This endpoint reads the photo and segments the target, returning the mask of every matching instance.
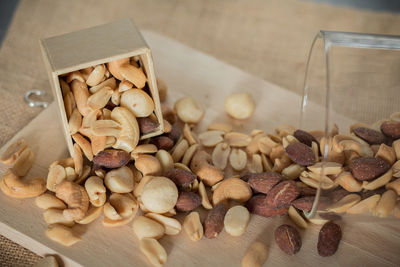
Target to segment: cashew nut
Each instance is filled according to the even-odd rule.
[[[113,144],[113,148],[117,149],[121,149],[127,152],[131,152],[137,145],[139,140],[140,134],[139,127],[136,119],[134,115],[127,109],[123,107],[115,107],[112,111],[111,115],[111,119],[119,123],[121,127],[121,130],[119,134],[116,138],[117,138],[116,142]]]
[[[13,170],[8,170],[8,172],[3,175],[0,180],[0,189],[8,196],[15,198],[27,198],[34,197],[38,196],[42,194],[46,191],[46,184],[44,178],[22,179],[17,176]]]
[[[213,202],[214,206],[225,200],[232,199],[243,203],[250,199],[252,195],[252,191],[250,187],[246,182],[238,178],[234,177],[223,180],[213,193]]]
[[[109,171],[105,176],[104,181],[107,187],[111,192],[120,193],[128,193],[134,190],[134,183],[133,174],[129,167],[125,166]]]
[[[111,205],[122,218],[126,218],[131,216],[135,216],[139,208],[139,206],[137,202],[133,197],[131,194],[124,194],[114,193],[109,197],[109,202]]]
[[[103,80],[106,70],[106,69],[103,63],[99,65],[95,66],[93,70],[88,77],[86,81],[86,84],[90,86],[95,86],[99,84]]]
[[[79,111],[83,116],[87,116],[93,110],[88,106],[87,101],[89,97],[89,92],[87,86],[84,82],[77,80],[73,80],[71,84],[71,87],[73,95],[75,99],[76,104]]]
[[[32,167],[34,162],[35,157],[33,151],[28,147],[24,149],[20,155],[15,161],[14,166],[13,164],[13,169],[18,176],[25,176]]]
[[[356,136],[346,135],[340,134],[342,135],[336,135],[333,137],[333,141],[332,146],[334,151],[339,153],[346,150],[350,150],[354,151],[360,155],[360,156],[367,157],[371,157],[373,156],[373,152],[368,143],[357,137]]]
[[[84,83],[85,82],[85,78],[84,77],[80,71],[74,71],[70,73],[69,73],[66,78],[66,82],[69,83],[70,83],[74,80],[77,80]]]
[[[102,179],[96,176],[91,176],[86,180],[85,184],[85,188],[89,198],[90,202],[93,206],[98,207],[103,206],[106,200],[106,189],[103,183]]]
[[[64,181],[66,178],[66,172],[64,167],[60,165],[55,165],[51,167],[50,168],[47,178],[47,184],[46,186],[49,191],[55,192],[56,190],[57,185]]]
[[[122,219],[116,220],[112,220],[106,217],[104,217],[103,222],[102,221],[103,226],[108,227],[117,227],[125,225],[132,221],[133,217],[134,218],[133,214],[132,216]]]
[[[45,210],[43,214],[44,219],[47,224],[60,224],[71,227],[72,226],[74,225],[74,221],[66,218],[63,214],[63,210],[59,209],[52,208]]]
[[[97,120],[92,123],[90,128],[93,135],[98,136],[112,136],[116,137],[120,134],[121,128],[119,124],[113,120],[109,120],[103,119],[105,120]]]
[[[0,161],[2,163],[8,165],[12,165],[21,154],[27,147],[27,144],[25,140],[24,139],[20,139],[10,145],[3,153],[1,156]]]
[[[143,154],[142,154],[138,156],[138,157],[135,161],[135,167],[144,175],[142,176],[154,175],[156,176],[161,174],[162,172],[162,167],[160,161],[155,157],[151,155]]]
[[[55,196],[49,193],[45,193],[37,197],[36,196],[35,203],[39,208],[44,209],[51,209],[49,208],[62,209],[60,210],[67,208],[67,207],[64,202],[59,199]]]
[[[65,209],[63,212],[64,217],[71,220],[79,220],[84,218],[89,206],[89,198],[84,188],[76,183],[68,181],[64,181],[56,187],[56,197],[64,201],[68,205],[68,209]]]
[[[123,81],[124,79],[119,70],[119,66],[123,64],[129,63],[129,58],[122,58],[124,59],[120,59],[112,61],[108,63],[107,64],[108,69],[111,74],[117,79]]]
[[[109,87],[112,89],[116,89],[116,81],[114,77],[112,77],[108,79],[95,86],[92,86],[89,90],[91,94],[97,93],[96,92],[104,87],[108,86]]]
[[[134,117],[147,117],[154,112],[155,105],[153,101],[153,100],[147,93],[140,89],[131,89],[122,93],[120,100],[120,104],[121,106],[126,108],[130,111],[136,116]]]
[[[119,72],[123,78],[133,83],[136,87],[140,89],[144,87],[146,83],[147,79],[142,69],[129,64],[121,64],[119,67]]]
[[[52,224],[54,225],[49,225],[47,230],[46,231],[46,236],[50,239],[65,246],[70,246],[76,243],[81,240],[82,240],[82,238],[76,235],[72,230],[72,229],[66,226],[58,224]]]
[[[201,151],[197,151],[193,157],[190,165],[190,169],[207,185],[211,186],[217,183],[223,179],[223,171],[218,168],[212,165],[211,164],[211,157],[206,151],[200,150]]]
[[[115,143],[115,137],[109,136],[97,136],[93,134],[92,135],[91,128],[83,128],[81,127],[78,132],[90,139],[91,147],[91,151],[93,155],[97,155],[99,152],[104,150],[107,146],[111,147],[111,145]],[[111,141],[109,140],[112,139]]]
[[[151,176],[143,176],[143,177],[140,181],[135,188],[133,193],[136,198],[139,198],[141,196],[144,186],[153,178],[155,177]]]
[[[103,211],[103,207],[105,206],[98,207],[90,206],[85,217],[80,220],[76,220],[75,222],[79,224],[88,224],[92,222],[98,218],[102,213]]]
[[[95,110],[100,109],[105,107],[110,99],[113,93],[114,92],[112,88],[108,86],[104,86],[104,87],[100,89],[95,93],[88,97],[87,104],[91,109]]]
[[[56,165],[60,165],[65,168],[68,167],[72,167],[73,169],[74,165],[74,159],[70,157],[71,158],[60,159],[62,160],[57,160],[50,164],[49,169],[49,170]]]

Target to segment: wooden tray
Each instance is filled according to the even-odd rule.
[[[300,108],[300,97],[288,91],[262,80],[170,39],[151,32],[145,32],[144,36],[152,50],[157,74],[166,81],[169,87],[169,103],[182,96],[189,95],[196,97],[206,107],[206,116],[199,128],[203,128],[211,121],[230,121],[239,130],[248,130],[256,128],[272,131],[274,126],[284,122],[296,125]],[[319,257],[316,248],[320,226],[311,226],[306,230],[302,230],[303,246],[297,255],[289,256],[280,251],[273,239],[273,230],[283,222],[290,223],[287,217],[269,219],[253,215],[245,235],[233,238],[223,231],[216,239],[210,240],[204,238],[197,242],[190,241],[184,232],[176,236],[166,236],[160,241],[167,251],[168,259],[166,266],[240,266],[241,259],[248,245],[256,239],[262,240],[271,246],[266,266],[400,266],[400,224],[396,222],[385,224],[355,222],[351,223],[342,222],[343,238],[338,251],[334,256],[326,258]],[[10,199],[0,192],[0,233],[40,255],[57,254],[61,256],[66,266],[147,266],[146,259],[140,252],[130,224],[119,228],[106,228],[101,225],[100,219],[88,226],[80,225],[75,228],[83,235],[83,240],[70,248],[63,247],[46,238],[45,233],[46,225],[42,216],[43,211],[35,206],[33,199],[22,200]],[[67,146],[64,139],[61,125],[56,116],[56,105],[53,103],[13,138],[10,143],[22,136],[28,141],[36,154],[36,163],[28,176],[46,176],[49,164],[53,161],[67,156]],[[256,97],[257,107],[254,117],[245,123],[230,120],[223,111],[223,100],[231,91],[250,91]],[[342,118],[342,123],[347,124],[352,121]],[[4,173],[5,168],[0,168],[0,174]],[[317,106],[315,112],[321,112]]]

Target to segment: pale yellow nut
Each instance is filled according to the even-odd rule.
[[[170,133],[172,129],[172,124],[171,126],[170,122],[165,119],[163,119],[164,127],[164,132],[166,133]]]
[[[253,243],[252,243],[246,251],[245,254],[242,259],[241,264],[242,267],[261,267],[267,259],[268,255],[268,248],[264,243],[257,241]]]
[[[176,235],[180,233],[182,229],[182,226],[179,221],[173,218],[168,217],[160,214],[154,213],[146,213],[145,216],[154,220],[160,223],[164,226],[166,235]]]
[[[280,136],[278,137],[284,137],[288,135],[293,135],[297,128],[292,125],[288,124],[281,124],[275,127],[275,129],[276,133]]]
[[[80,74],[81,73],[85,80],[87,80],[87,79],[91,73],[93,71],[94,67],[89,67],[79,70]]]
[[[336,175],[340,174],[343,170],[343,168],[341,164],[334,162],[319,162],[315,164],[307,167],[309,170],[317,174],[332,175]]]
[[[309,186],[314,188],[318,188],[320,185],[322,189],[327,190],[333,189],[339,185],[327,176],[325,175],[321,175],[310,172],[305,171],[301,173],[299,177],[301,181]]]
[[[35,197],[40,195],[46,191],[45,180],[42,178],[22,179],[16,175],[16,173],[10,168],[0,179],[0,188],[4,194],[10,197],[17,198],[26,198]]]
[[[105,107],[110,99],[114,91],[110,88],[112,87],[105,86],[97,91],[97,92],[93,94],[88,98],[87,103],[90,108],[94,110],[100,109]]]
[[[230,132],[226,134],[225,133],[224,139],[227,144],[232,147],[247,147],[250,143],[252,139],[249,135],[243,133],[235,132]]]
[[[141,154],[152,154],[157,152],[158,151],[157,147],[153,144],[141,144],[143,145],[138,145],[133,151],[132,153]]]
[[[109,198],[109,202],[119,215],[123,218],[127,218],[133,216],[135,216],[139,208],[139,204],[138,203],[133,197],[131,194],[125,194],[113,193]]]
[[[107,109],[108,108],[103,108],[102,111],[102,115],[104,120],[108,120],[111,119],[111,110]]]
[[[389,216],[394,209],[396,204],[397,198],[397,194],[392,190],[388,190],[384,193],[383,193],[374,211],[374,215],[382,218],[387,217]]]
[[[144,238],[151,238],[158,239],[162,237],[164,235],[165,231],[164,226],[156,221],[147,217],[143,216],[138,216],[134,221],[132,225],[133,231],[136,236],[140,240]]]
[[[131,82],[127,80],[124,80],[120,82],[118,89],[118,91],[122,93],[123,92],[129,90],[133,88],[133,83],[131,83]]]
[[[227,212],[224,219],[224,228],[227,233],[233,236],[238,236],[242,235],[245,231],[250,220],[250,215],[249,211],[244,207],[239,205],[237,206],[231,207]]]
[[[152,238],[142,238],[140,242],[140,250],[146,257],[151,264],[152,266],[159,267],[163,266],[166,263],[167,259],[167,254],[165,250],[157,240]]]
[[[73,140],[77,143],[82,150],[85,156],[91,161],[93,160],[93,156],[92,147],[89,141],[84,138],[83,136],[78,133],[72,135]]]
[[[99,118],[101,117],[102,113],[100,110],[92,110],[89,114],[83,117],[82,121],[82,125],[80,131],[83,128],[90,128],[95,121]]]
[[[204,232],[202,224],[200,220],[200,217],[198,212],[193,211],[185,217],[183,224],[183,227],[186,233],[190,240],[195,241],[196,241],[200,240],[203,236]]]
[[[17,175],[22,177],[26,175],[32,167],[35,159],[35,156],[32,150],[28,147],[21,152],[21,153],[17,159],[16,159],[12,168],[14,170]]]
[[[335,180],[336,184],[337,183],[349,192],[360,192],[362,189],[362,183],[354,178],[352,174],[350,172],[344,171],[346,172],[342,172]]]
[[[272,171],[273,166],[270,160],[265,154],[261,154],[261,158],[264,170],[265,171]],[[289,165],[287,168],[290,167]]]
[[[103,218],[102,225],[106,227],[119,227],[125,225],[129,223],[133,220],[134,216],[133,214],[132,216],[125,218],[117,220],[112,220],[106,217]]]
[[[396,195],[400,195],[400,179],[397,179],[389,183],[385,186],[388,191],[389,189],[394,191],[398,194]]]
[[[211,186],[217,183],[222,180],[223,180],[224,176],[224,173],[220,169],[216,167],[211,164],[211,157],[207,152],[202,150],[198,150],[193,157],[191,161],[190,168],[204,183],[205,184]]]
[[[253,154],[251,158],[251,160],[248,165],[248,171],[251,173],[259,173],[263,172],[263,168],[261,156],[257,154]]]
[[[185,153],[188,149],[189,148],[189,144],[186,139],[181,139],[176,145],[173,150],[171,155],[174,161],[175,162],[179,162],[183,157]]]
[[[159,161],[161,165],[163,173],[164,173],[172,169],[173,167],[174,162],[172,157],[170,153],[168,151],[162,150],[158,150],[156,154],[156,157]]]
[[[199,184],[198,191],[201,197],[202,201],[202,205],[204,208],[209,210],[213,208],[212,204],[211,204],[209,199],[208,196],[206,189],[202,181],[200,181]]]
[[[98,218],[103,212],[103,208],[104,206],[97,207],[93,206],[90,206],[84,218],[75,221],[76,223],[81,224],[89,224]]]
[[[386,173],[375,179],[370,182],[366,181],[365,180],[362,184],[362,187],[367,190],[374,190],[380,187],[385,185],[391,180],[393,173],[392,169],[389,169]]]
[[[49,193],[46,193],[36,197],[35,202],[36,206],[37,206],[42,209],[46,209],[45,210],[52,208],[59,209],[64,209],[67,207],[64,202],[59,199],[55,196]]]
[[[141,194],[141,200],[144,205],[149,211],[157,213],[163,213],[167,212],[173,208],[174,208],[178,198],[178,190],[175,184],[169,179],[165,177],[154,177],[145,185]]]
[[[272,151],[273,148],[279,145],[279,143],[278,143],[273,140],[268,136],[264,136],[258,139],[258,147],[259,151],[263,153],[264,154],[269,155]]]
[[[199,122],[200,122],[203,117],[205,112],[203,107],[191,97],[185,97],[180,99],[175,103],[174,108],[174,109],[178,116],[183,122],[188,123],[195,124]]]
[[[114,90],[111,96],[111,102],[115,105],[117,106],[120,105],[121,94],[118,90]]]
[[[361,198],[359,195],[355,194],[349,194],[347,195],[337,202],[331,205],[327,210],[328,211],[339,213],[341,213],[345,212],[353,206],[359,202],[360,202]]]
[[[85,81],[85,79],[83,75],[78,71],[74,71],[70,73],[69,73],[66,78],[66,82],[69,83],[70,83],[74,80],[77,80],[84,83]]]
[[[146,83],[147,79],[142,69],[129,64],[123,64],[119,66],[119,71],[122,77],[127,80],[133,83],[136,87],[140,89],[144,87]]]
[[[126,64],[130,62],[129,58],[122,58],[124,59],[120,59],[112,61],[108,63],[107,62],[107,67],[110,73],[117,79],[122,81],[124,78],[121,74],[119,70],[119,66],[123,64]]]
[[[71,93],[71,91],[70,87],[67,82],[66,83],[63,79],[59,78],[60,87],[61,89],[63,98],[65,98],[67,94]]]
[[[70,117],[74,108],[76,107],[76,103],[72,92],[70,92],[65,95],[63,100],[64,104],[65,112],[67,119],[68,121]]]
[[[161,79],[158,77],[156,78],[157,86],[159,94],[160,101],[163,102],[165,101],[167,96],[168,90],[167,84]]]
[[[77,236],[72,230],[72,229],[63,225],[55,224],[51,225],[49,225],[46,231],[46,236],[50,239],[62,245],[66,246],[70,246],[82,240],[81,237]]]
[[[134,190],[134,183],[133,174],[130,168],[126,166],[122,166],[122,167],[115,169],[114,169],[110,171],[105,175],[104,182],[106,186],[111,192],[120,193],[128,193]]]
[[[70,115],[68,126],[69,126],[70,134],[74,134],[77,133],[82,124],[82,116],[78,110],[78,109],[75,108],[72,112],[71,117]]]
[[[46,186],[49,191],[55,192],[56,188],[56,186],[62,182],[66,179],[66,174],[65,169],[63,166],[59,165],[55,165],[50,168],[47,178],[47,184]]]
[[[324,219],[320,218],[310,218],[312,219],[308,219],[312,224],[317,225],[323,225],[329,221],[329,220]]]
[[[75,143],[73,146],[74,150],[74,155],[73,159],[74,163],[74,167],[75,173],[79,176],[83,175],[82,174],[83,168],[83,158],[82,151],[78,144]],[[66,175],[67,177],[67,172]]]
[[[236,119],[246,119],[250,118],[253,114],[256,106],[255,102],[251,94],[250,93],[246,93],[242,92],[244,93],[234,93],[228,96],[225,100],[225,111],[232,117]]]
[[[312,149],[314,153],[315,158],[317,162],[320,160],[319,153],[319,145],[315,142],[313,140],[312,145]]]
[[[199,140],[202,145],[206,147],[213,147],[222,142],[223,142],[224,139],[223,138],[224,132],[222,131],[213,130],[211,131],[207,131],[202,133],[198,135]]]
[[[74,225],[74,221],[69,219],[65,218],[63,214],[63,210],[61,209],[50,208],[50,209],[45,210],[43,214],[44,219],[47,224],[60,224],[71,227],[72,226]]]
[[[103,179],[100,178],[96,176],[90,176],[85,182],[85,187],[87,194],[88,192],[89,199],[92,205],[96,207],[98,207],[103,206],[106,201],[106,189],[103,183]]]
[[[154,156],[146,154],[140,154],[135,160],[135,165],[136,169],[140,171],[143,175],[143,176],[152,175],[161,175],[162,171],[162,166],[158,159]]]
[[[72,167],[73,169],[74,165],[74,161],[73,158],[69,157],[70,158],[60,159],[62,160],[57,160],[51,163],[49,167],[49,171],[53,166],[57,165],[60,165],[65,168],[68,167]]]
[[[375,156],[376,158],[380,158],[384,160],[385,160],[392,165],[394,164],[396,160],[397,160],[395,151],[392,147],[385,144],[381,144]]]
[[[126,108],[132,112],[135,116],[136,117],[147,117],[151,114],[153,113],[155,107],[154,103],[152,99],[147,93],[142,90],[138,89],[131,89],[122,93],[120,101],[121,106]]]
[[[0,161],[2,163],[8,165],[12,165],[20,156],[23,151],[27,148],[27,144],[25,140],[24,139],[20,139],[10,145],[3,153],[1,156]]]
[[[243,203],[250,199],[252,195],[252,191],[250,187],[247,183],[242,180],[238,178],[229,178],[222,181],[220,185],[216,188],[213,194],[213,204],[216,205],[223,201],[231,199],[239,202]]]
[[[207,127],[207,130],[215,130],[222,131],[226,133],[231,132],[233,130],[233,126],[229,124],[225,123],[216,122],[212,123]]]
[[[88,165],[84,165],[82,173],[82,175],[77,178],[74,182],[78,184],[82,184],[84,182],[91,172],[91,167]]]
[[[112,111],[111,115],[111,119],[119,123],[121,127],[121,130],[119,134],[116,138],[116,142],[113,144],[113,148],[117,149],[121,149],[129,153],[136,147],[139,141],[140,133],[139,127],[136,119],[132,112],[127,109],[123,107],[115,107]]]
[[[373,152],[368,143],[367,143],[363,140],[355,136],[349,135],[340,134],[333,136],[332,143],[332,147],[333,151],[338,152],[347,151],[345,150],[350,150],[355,152],[361,156],[366,157],[371,157],[373,156]]]
[[[231,150],[231,148],[225,143],[218,143],[220,144],[216,145],[213,151],[211,156],[213,165],[221,169],[222,170],[226,168]]]
[[[90,86],[95,86],[102,82],[106,71],[104,64],[100,64],[100,65],[95,66],[93,70],[88,77],[86,81],[86,84]]]
[[[68,181],[64,181],[56,187],[56,197],[60,199],[67,204],[68,208],[63,210],[63,214],[66,219],[73,220],[78,220],[82,219],[85,215],[88,209],[89,205],[89,198],[85,189],[81,186],[73,182]]]
[[[116,89],[116,81],[114,77],[112,77],[108,79],[95,86],[89,88],[90,93],[93,94],[94,94],[101,89],[107,86],[114,90]]]
[[[396,205],[393,211],[393,215],[397,218],[400,218],[400,201],[397,201]]]
[[[308,223],[306,221],[300,214],[293,206],[290,206],[288,212],[289,217],[293,222],[294,223],[299,227],[304,229],[308,227]]]
[[[249,144],[246,148],[246,152],[250,155],[255,154],[260,152],[258,145],[259,139],[260,139],[265,136],[264,132],[262,132],[260,133],[255,135],[251,135],[252,138]]]
[[[186,122],[183,129],[183,134],[185,138],[189,143],[191,145],[198,143],[197,141],[197,137],[195,135],[192,131],[190,127]]]
[[[190,168],[186,165],[178,162],[174,163],[174,168],[177,168],[182,169],[187,171],[192,172]]]
[[[69,181],[74,181],[78,176],[75,171],[74,168],[70,167],[66,167],[65,169],[66,175],[66,180]]]
[[[240,149],[234,148],[231,152],[229,158],[229,162],[233,169],[237,171],[241,171],[242,170],[246,167],[247,163],[247,155],[244,151]]]
[[[87,102],[89,97],[89,92],[86,84],[83,82],[77,80],[73,80],[71,84],[71,87],[75,102],[79,111],[83,116],[87,116],[91,111],[92,109],[88,106]]]
[[[396,140],[392,143],[392,146],[394,150],[396,155],[396,159],[399,160],[400,160],[400,139]]]
[[[381,197],[379,194],[376,194],[374,195],[362,200],[347,210],[346,212],[350,214],[360,214],[372,212],[375,208]]]
[[[139,198],[141,195],[143,191],[144,186],[153,178],[155,178],[152,176],[143,176],[143,177],[135,187],[133,193],[133,195],[137,198]]]
[[[90,128],[93,135],[98,136],[111,136],[116,137],[120,134],[121,130],[121,128],[120,124],[113,120],[107,120],[103,119],[105,120],[97,120],[92,123]]]
[[[183,156],[182,160],[182,164],[189,166],[192,159],[195,153],[199,150],[200,146],[199,144],[193,144],[187,149]]]
[[[286,177],[292,180],[297,179],[300,175],[305,169],[304,167],[299,165],[300,164],[292,164],[282,170],[281,174]]]
[[[109,202],[106,202],[103,207],[104,216],[109,219],[112,220],[121,220],[122,218],[122,217],[116,210]]]
[[[285,149],[289,144],[295,143],[299,143],[299,141],[292,135],[288,135],[282,138],[282,144]]]

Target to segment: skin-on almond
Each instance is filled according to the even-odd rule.
[[[224,226],[224,219],[226,212],[226,207],[224,203],[221,203],[217,205],[211,210],[208,213],[204,223],[204,236],[207,238],[211,239],[217,237],[217,236],[222,230]]]

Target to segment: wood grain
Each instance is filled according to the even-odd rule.
[[[284,122],[296,125],[299,117],[300,97],[286,90],[250,75],[238,69],[155,33],[148,32],[144,34],[152,50],[157,73],[166,81],[169,87],[169,103],[186,94],[196,97],[206,107],[206,117],[198,129],[204,129],[206,124],[213,121],[227,121],[233,123],[238,130],[248,131],[255,127],[271,131],[276,124]],[[270,249],[266,266],[398,266],[400,262],[400,224],[396,222],[386,222],[382,221],[366,223],[358,220],[341,222],[344,237],[335,256],[325,258],[319,257],[316,249],[319,226],[312,226],[300,232],[303,239],[303,245],[297,256],[289,256],[280,251],[273,240],[273,230],[283,222],[290,223],[287,217],[267,219],[257,216],[252,216],[249,226],[244,235],[240,237],[231,237],[224,231],[214,240],[203,239],[193,243],[183,232],[177,236],[162,237],[161,242],[166,248],[168,255],[167,266],[240,266],[241,258],[250,244],[257,239],[269,245]],[[63,247],[46,238],[44,232],[46,227],[41,210],[34,206],[33,199],[23,200],[11,199],[0,193],[0,233],[40,255],[57,253],[61,255],[68,266],[147,266],[146,260],[140,252],[130,224],[120,228],[112,229],[104,228],[99,220],[88,226],[79,226],[75,229],[82,234],[84,240],[69,248]],[[60,123],[55,115],[56,108],[54,102],[10,141],[23,137],[29,142],[37,156],[35,165],[29,176],[47,176],[47,165],[53,161],[67,156],[67,148],[63,137]],[[223,111],[223,100],[231,91],[249,91],[256,97],[257,105],[255,116],[245,123],[230,120]],[[342,117],[342,125],[352,122]],[[1,167],[0,174],[6,170]],[[316,112],[322,112],[315,107]],[[182,222],[181,216],[177,218]]]

